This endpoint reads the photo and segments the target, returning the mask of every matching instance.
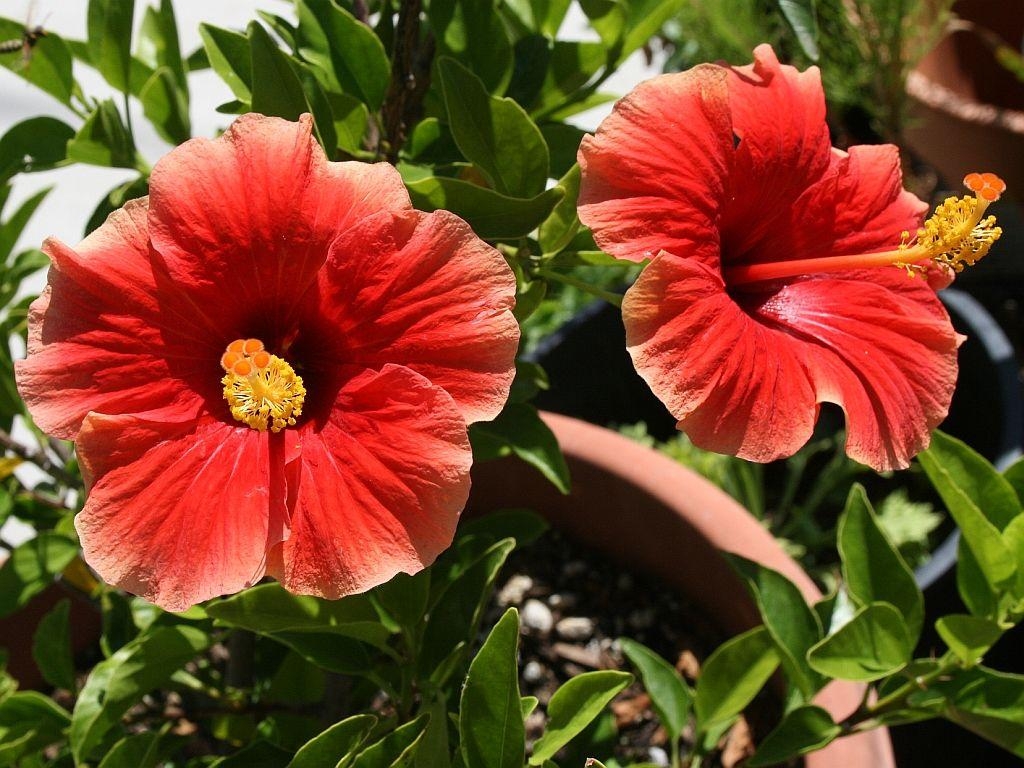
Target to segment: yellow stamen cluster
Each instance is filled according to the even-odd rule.
[[[934,213],[917,232],[913,238],[905,231],[899,250],[906,253],[908,259],[899,261],[897,265],[912,269],[916,268],[914,262],[929,260],[938,265],[960,272],[968,265],[973,265],[987,254],[1003,232],[996,224],[995,216],[983,216],[988,205],[996,200],[1005,189],[1005,185],[995,174],[971,174],[963,181],[977,196],[960,198],[950,197],[937,206]]]
[[[263,343],[257,339],[239,339],[230,343],[221,359],[221,366],[227,372],[221,381],[224,386],[223,394],[235,419],[257,430],[279,432],[287,426],[295,425],[297,417],[301,415],[306,392],[302,380],[287,362],[265,350]]]

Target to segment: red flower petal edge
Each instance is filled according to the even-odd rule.
[[[516,281],[504,259],[452,214],[413,211],[398,172],[388,164],[329,163],[313,139],[308,115],[297,123],[246,114],[217,140],[193,140],[170,152],[152,171],[150,198],[128,203],[75,249],[51,240],[45,245],[53,263],[45,292],[31,307],[28,357],[16,365],[19,388],[39,426],[61,437],[75,440],[90,492],[76,523],[87,561],[107,580],[173,611],[246,587],[270,572],[295,592],[333,597],[368,589],[398,573],[420,571],[449,544],[469,487],[468,423],[497,415],[509,393],[520,331],[512,313]],[[232,413],[238,409],[285,402],[292,420]],[[226,356],[228,345],[259,339],[260,357]]]
[[[762,462],[790,455],[809,439],[822,401],[838,404],[846,412],[848,455],[879,470],[906,467],[947,413],[956,380],[956,350],[960,340],[929,283],[898,268],[856,269],[758,282],[730,283],[730,268],[897,248],[904,230],[916,231],[926,206],[902,188],[898,154],[894,147],[855,147],[848,153],[831,148],[824,120],[824,99],[816,68],[803,72],[779,64],[770,46],[759,46],[750,67],[708,65],[647,81],[620,102],[594,135],[585,138],[579,153],[582,175],[580,218],[593,229],[597,243],[615,256],[635,261],[652,260],[626,295],[622,308],[628,346],[636,367],[697,446]]]

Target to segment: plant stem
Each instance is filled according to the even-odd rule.
[[[430,64],[434,53],[434,40],[432,35],[428,35],[420,47],[420,15],[422,8],[422,0],[401,0],[395,34],[390,83],[381,111],[384,127],[382,139],[384,146],[377,149],[383,149],[388,162],[396,164],[401,150],[406,140],[406,129],[416,118],[429,85]]]
[[[589,294],[605,301],[617,307],[622,307],[622,295],[602,289],[570,276],[541,268],[535,273],[544,279],[572,286]]]

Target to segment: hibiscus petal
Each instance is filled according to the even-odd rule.
[[[43,246],[52,261],[47,288],[29,309],[28,359],[15,363],[19,390],[41,429],[62,438],[74,440],[87,413],[91,411],[113,414],[169,409],[177,413],[196,413],[203,401],[187,382],[205,372],[204,363],[217,357],[217,349],[211,353],[210,331],[174,291],[160,290],[149,260],[146,199],[129,202],[74,249],[52,239]]]
[[[304,356],[313,360],[322,357],[325,369],[342,361],[349,366],[379,370],[388,363],[400,364],[414,370],[450,394],[468,422],[493,419],[505,404],[514,373],[514,361],[519,339],[519,327],[513,315],[515,277],[499,252],[476,237],[466,222],[444,210],[428,214],[414,211],[398,215],[380,213],[339,237],[321,274],[319,312],[308,321],[313,327],[304,336],[317,339],[322,348]]]
[[[221,594],[236,592],[258,581],[263,576],[267,546],[278,542],[285,512],[283,491],[272,493],[268,435],[245,427],[234,428],[215,421],[159,422],[131,416],[90,415],[83,425],[77,445],[87,483],[91,486],[84,510],[75,518],[86,561],[108,582],[143,597],[170,611],[178,611]]]
[[[597,244],[615,257],[639,262],[651,258],[662,249],[678,253],[687,252],[693,244],[717,238],[715,222],[726,193],[725,185],[733,142],[725,68],[705,64],[683,73],[660,76],[644,82],[617,103],[611,115],[602,122],[595,135],[584,137],[578,155],[582,176],[579,204],[580,221],[593,229]]]
[[[155,165],[151,178],[151,235],[154,247],[166,261],[171,276],[189,289],[212,316],[265,317],[268,328],[284,328],[301,296],[313,282],[335,236],[364,217],[381,210],[405,211],[412,207],[398,172],[388,164],[329,163],[311,135],[312,120],[307,114],[297,123],[250,113],[239,118],[222,137],[214,140],[194,139],[173,150]]]
[[[930,433],[946,415],[956,379],[956,349],[960,340],[930,287],[896,269],[797,281],[763,293],[729,295],[719,276],[695,259],[684,259],[665,253],[651,263],[626,295],[623,306],[628,346],[637,369],[697,446],[762,462],[793,454],[810,437],[820,401],[837,403],[847,412],[848,455],[879,470],[907,467],[912,456],[927,446]]]
[[[271,550],[267,570],[293,592],[336,598],[380,585],[399,572],[414,573],[429,565],[451,542],[458,517],[468,497],[471,456],[465,422],[448,393],[407,368],[388,365],[379,373],[368,371],[345,384],[329,420],[320,431],[303,430],[300,473],[292,515],[290,538]]]
[[[696,258],[682,258],[663,252],[647,267],[627,293],[622,306],[628,347],[635,367],[697,446],[762,462],[792,454],[810,438],[817,413],[815,397],[798,352],[775,337],[782,335],[756,322],[729,297],[719,274]]]
[[[814,66],[803,72],[780,64],[770,45],[760,45],[754,50],[754,64],[729,69],[729,107],[733,128],[739,140],[733,156],[731,197],[723,213],[723,253],[730,264],[781,258],[775,250],[768,251],[762,242],[778,229],[785,230],[802,221],[803,213],[794,203],[810,185],[819,180],[829,167],[832,149],[825,117],[825,102],[818,69]]]

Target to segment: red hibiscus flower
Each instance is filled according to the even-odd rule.
[[[831,148],[819,73],[780,65],[771,47],[758,47],[752,67],[703,65],[684,73],[657,77],[635,88],[581,147],[580,219],[592,228],[598,244],[614,256],[634,261],[652,260],[622,302],[628,346],[636,368],[698,446],[761,462],[791,455],[810,438],[821,402],[837,403],[846,412],[848,455],[877,469],[906,467],[947,413],[956,380],[958,337],[934,291],[956,269],[981,257],[999,233],[983,210],[1003,189],[992,175],[968,177],[979,196],[948,200],[922,230],[917,230],[926,206],[902,188],[898,154],[894,146],[856,146],[847,153]]]
[[[107,580],[173,611],[242,588],[270,573],[292,591],[334,598],[381,584],[399,571],[418,572],[449,544],[469,489],[467,423],[496,416],[509,393],[519,333],[513,315],[514,277],[498,252],[477,238],[466,223],[448,212],[415,212],[397,172],[389,164],[329,163],[311,136],[311,124],[247,114],[217,140],[193,140],[172,151],[153,168],[150,197],[129,203],[74,249],[52,239],[44,246],[52,261],[48,287],[31,308],[28,357],[16,367],[21,392],[39,426],[58,437],[75,440],[90,495],[76,521],[86,560]]]

